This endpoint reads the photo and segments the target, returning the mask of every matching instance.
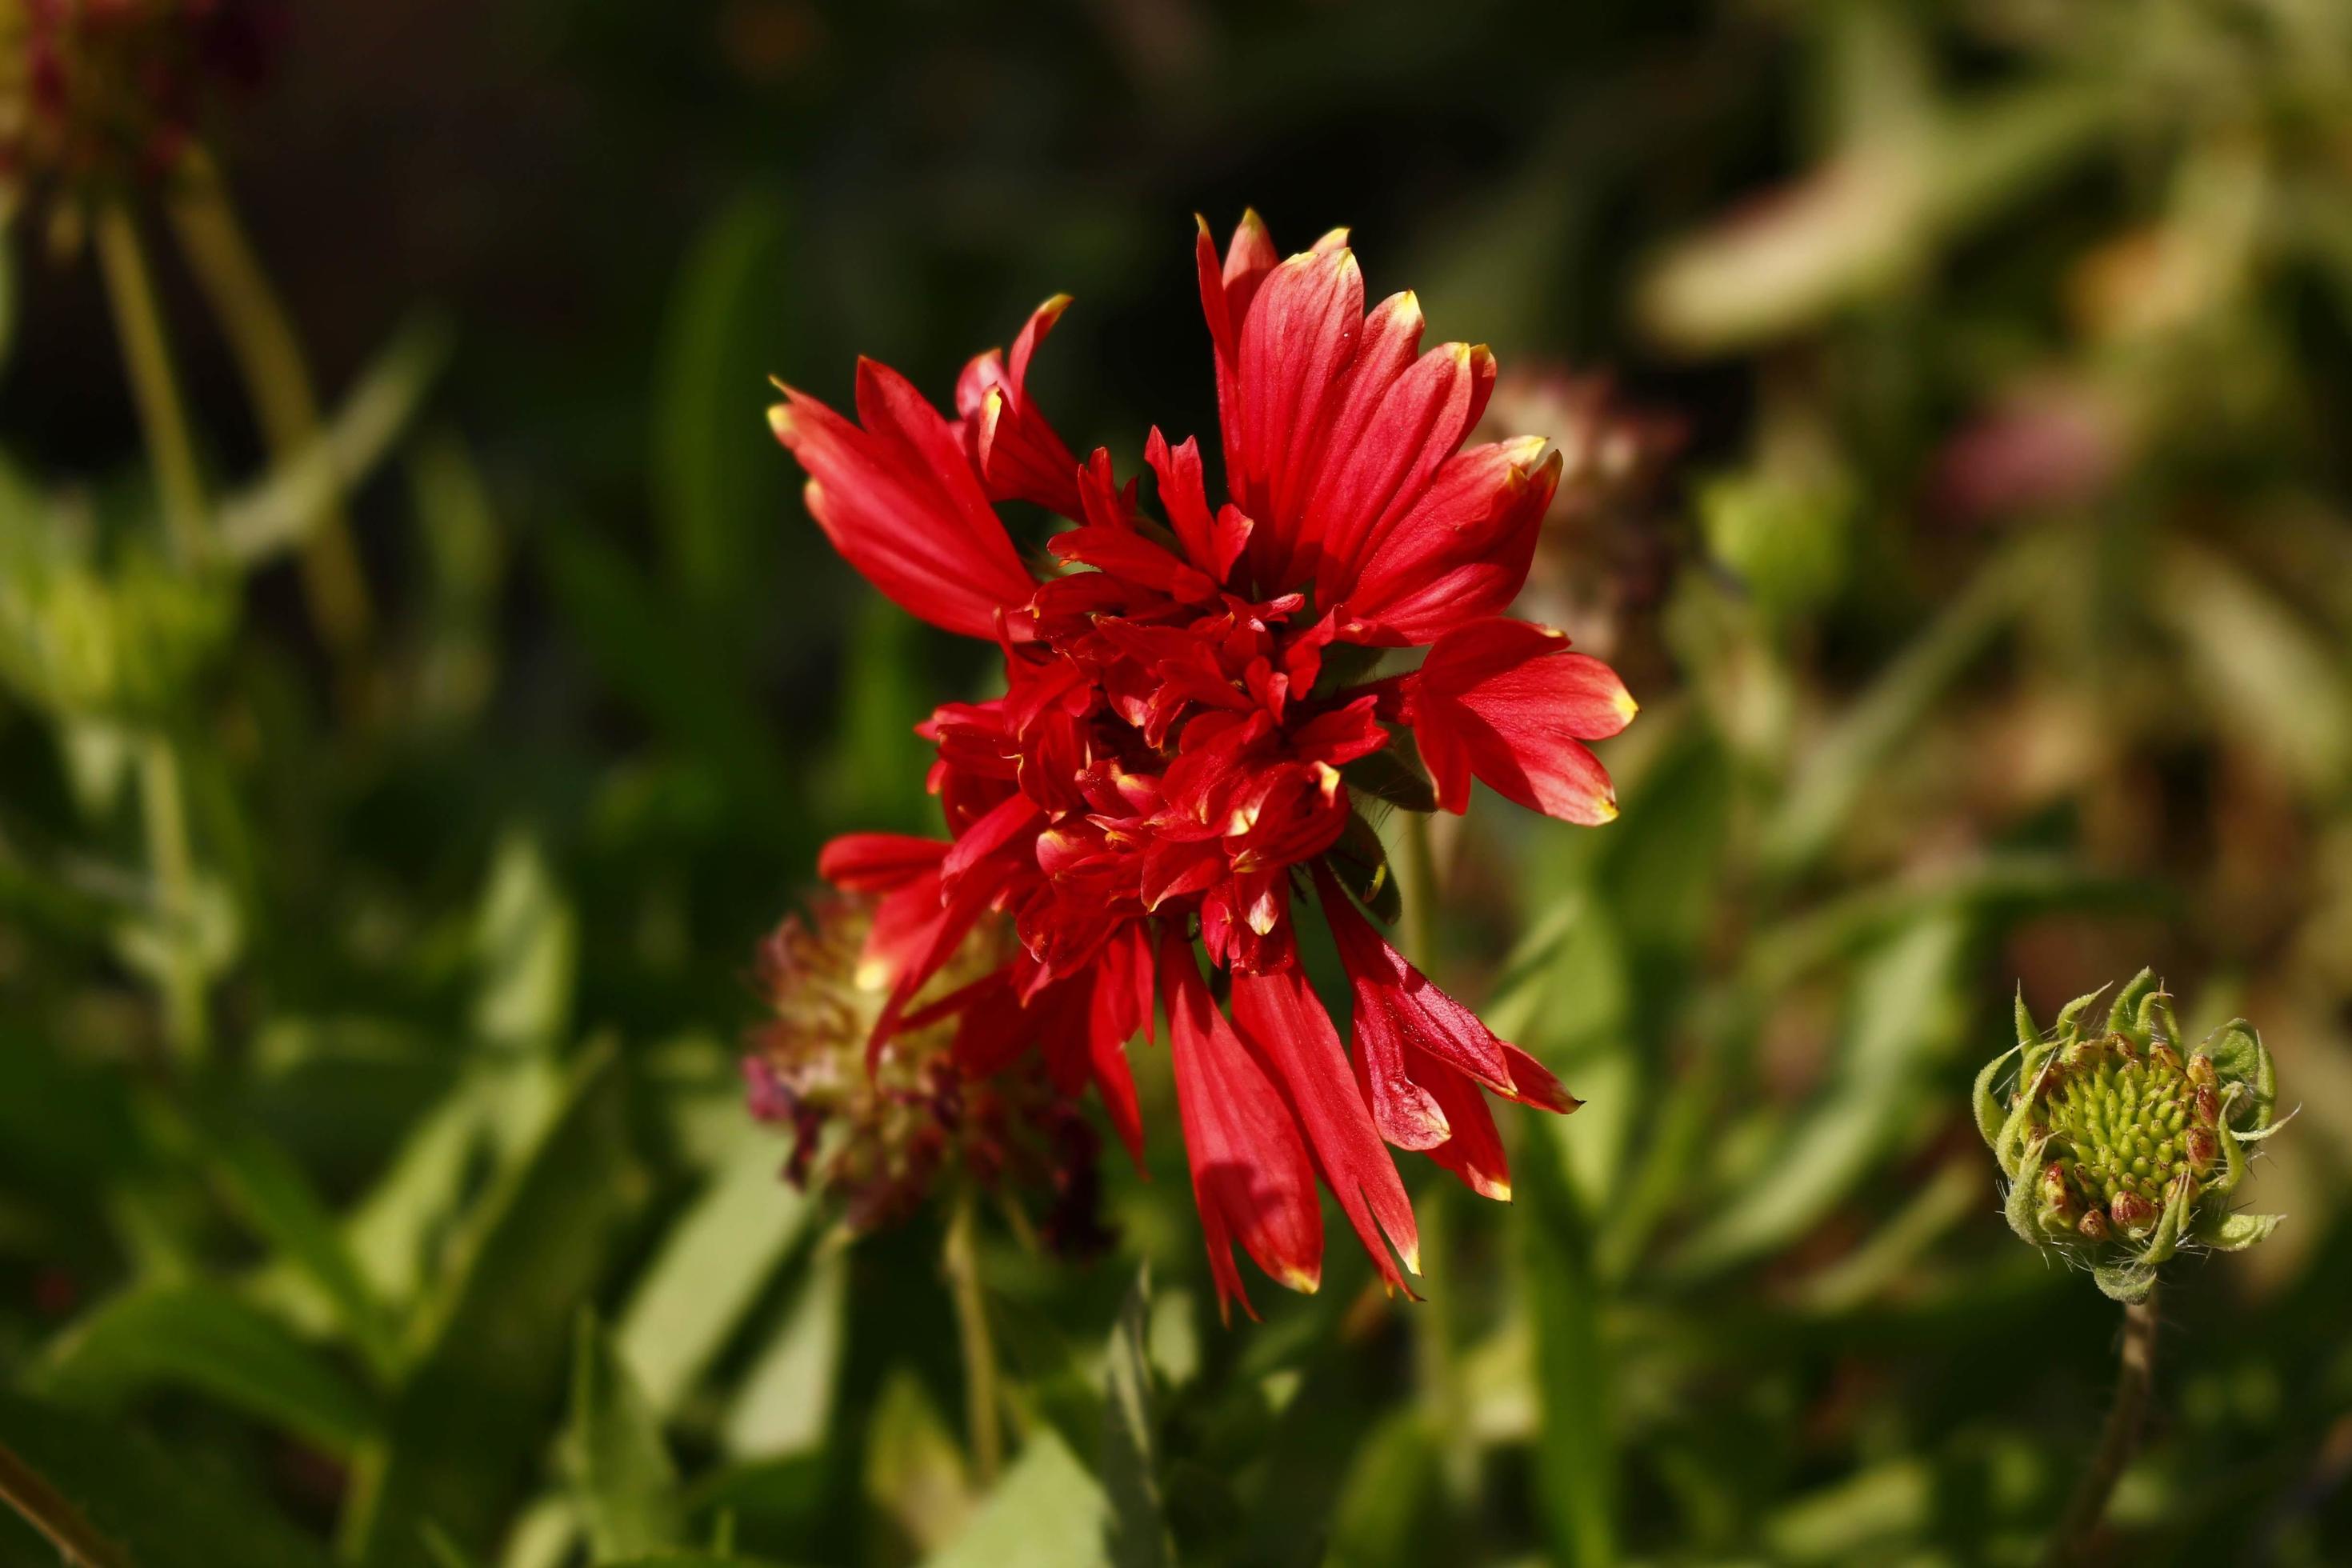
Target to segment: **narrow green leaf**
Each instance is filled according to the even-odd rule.
[[[781,1179],[778,1141],[748,1118],[741,1118],[737,1145],[708,1186],[673,1226],[621,1316],[615,1334],[619,1352],[656,1411],[672,1412],[756,1303],[808,1225],[814,1209],[808,1197]]]
[[[278,1426],[335,1455],[347,1455],[378,1429],[383,1416],[375,1403],[331,1363],[282,1324],[221,1285],[194,1280],[137,1287],[100,1305],[55,1341],[30,1375],[32,1386],[60,1401],[107,1414],[158,1384],[192,1389]]]
[[[389,1375],[397,1354],[394,1323],[362,1273],[338,1221],[304,1173],[278,1144],[238,1121],[224,1107],[215,1106],[198,1110],[188,1119],[197,1160],[231,1208],[313,1286],[335,1310],[337,1321],[378,1375]]]
[[[770,1459],[820,1448],[831,1426],[845,1337],[848,1279],[847,1258],[842,1249],[824,1248],[810,1260],[807,1276],[787,1317],[742,1377],[722,1429],[725,1447],[733,1455]]]
[[[1161,1508],[1147,1340],[1150,1319],[1149,1270],[1140,1273],[1125,1301],[1110,1338],[1105,1365],[1105,1392],[1100,1471],[1111,1510],[1110,1557],[1118,1568],[1166,1568],[1174,1559]]]
[[[1824,1093],[1793,1127],[1781,1146],[1685,1246],[1676,1268],[1693,1275],[1759,1258],[1789,1243],[1825,1215],[1885,1153],[1907,1126],[1930,1089],[1937,1064],[1957,1042],[1963,1010],[1956,984],[1965,928],[1958,918],[1932,913],[1882,946],[1857,973],[1838,1058]]]
[[[1535,1446],[1536,1494],[1557,1562],[1587,1568],[1616,1560],[1617,1468],[1607,1348],[1603,1341],[1600,1281],[1592,1262],[1590,1220],[1565,1174],[1558,1146],[1562,1121],[1546,1118],[1521,1147],[1519,1183],[1529,1210],[1520,1229],[1530,1318],[1534,1326],[1540,1424]]]
[[[678,1494],[678,1479],[655,1412],[592,1311],[583,1309],[577,1328],[570,1422],[564,1438],[564,1459],[594,1561],[604,1563],[681,1545],[686,1538],[685,1518]]]
[[[562,1373],[571,1317],[594,1287],[614,1229],[630,1210],[642,1178],[632,1165],[617,1052],[608,1044],[592,1050],[575,1068],[553,1121],[486,1197],[439,1296],[426,1310],[422,1353],[394,1402],[386,1442],[364,1448],[355,1463],[345,1521],[347,1556],[372,1568],[423,1563],[420,1527],[433,1521],[463,1549],[481,1552],[494,1540],[542,1435],[541,1415]]]
[[[110,1560],[98,1548],[78,1553],[88,1568],[329,1568],[327,1553],[226,1475],[188,1467],[140,1436],[79,1413],[10,1393],[0,1393],[0,1501],[26,1512],[26,1504],[63,1506],[91,1537],[121,1553]]]

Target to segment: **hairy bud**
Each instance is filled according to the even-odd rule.
[[[2011,1187],[2008,1218],[2021,1237],[2087,1263],[2107,1293],[2127,1300],[2146,1293],[2157,1266],[2187,1245],[2236,1250],[2266,1235],[2277,1217],[2231,1214],[2231,1195],[2245,1173],[2248,1147],[2273,1131],[2275,1087],[2272,1060],[2250,1025],[2233,1021],[2184,1058],[2170,999],[2143,970],[2103,1013],[2094,1013],[2096,993],[2070,1004],[2049,1037],[2035,1027],[2019,999],[2016,1047],[1985,1068],[1975,1089],[1978,1121]]]

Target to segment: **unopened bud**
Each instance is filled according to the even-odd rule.
[[[2045,1208],[2063,1216],[2074,1205],[2065,1169],[2063,1163],[2052,1163],[2043,1169],[2041,1184],[2042,1201]]]
[[[2200,1052],[2189,1058],[2185,1067],[2185,1073],[2190,1083],[2200,1088],[2210,1089],[2218,1087],[2218,1076],[2212,1058]]]
[[[2185,1136],[2184,1144],[2189,1169],[2200,1175],[2210,1167],[2219,1155],[2219,1145],[2217,1133],[2202,1125],[2189,1130]]]
[[[2106,1239],[2110,1231],[2106,1215],[2099,1209],[2093,1208],[2085,1211],[2077,1224],[2077,1230],[2085,1237],[2095,1241]]]
[[[2136,1191],[2127,1189],[2117,1194],[2109,1205],[2109,1214],[2116,1225],[2127,1232],[2136,1232],[2152,1226],[2158,1212],[2153,1201]]]

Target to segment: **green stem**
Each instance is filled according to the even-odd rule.
[[[123,1553],[96,1530],[81,1513],[33,1468],[5,1447],[0,1447],[0,1500],[15,1510],[58,1551],[63,1561],[76,1568],[121,1568],[127,1561]]]
[[[1002,1464],[1003,1438],[999,1410],[997,1367],[978,1261],[975,1205],[968,1190],[957,1198],[943,1248],[942,1266],[951,1289],[965,1373],[967,1426],[976,1482],[983,1489],[992,1487]]]
[[[1425,973],[1433,973],[1437,962],[1436,941],[1439,880],[1433,844],[1433,813],[1410,812],[1403,814],[1404,878],[1402,931],[1408,957]]]
[[[2158,1328],[2156,1289],[2152,1286],[2147,1298],[2126,1307],[2118,1381],[2096,1451],[2079,1482],[2053,1536],[2043,1561],[2050,1568],[2085,1561],[2120,1476],[2137,1447],[2152,1386]]]
[[[205,491],[191,430],[178,393],[160,309],[133,219],[121,201],[109,201],[100,208],[96,222],[96,242],[128,376],[156,476],[167,531],[184,564],[202,564],[211,551]]]
[[[200,1060],[208,1049],[208,1024],[205,978],[191,936],[195,914],[195,880],[186,822],[184,788],[177,755],[169,738],[158,733],[143,737],[139,752],[141,799],[164,949],[163,987],[167,1035],[184,1058]]]
[[[182,248],[230,344],[273,457],[281,465],[299,459],[323,438],[316,394],[299,338],[241,225],[215,164],[201,149],[184,160],[167,207]],[[373,623],[373,610],[340,493],[330,491],[310,521],[300,548],[305,598],[322,640],[342,660],[361,654]]]

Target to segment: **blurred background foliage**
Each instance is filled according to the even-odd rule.
[[[2114,1368],[2111,1308],[2006,1237],[1965,1093],[2021,987],[2037,1011],[2153,963],[2201,1032],[2237,1012],[2260,1023],[2303,1125],[2265,1148],[2252,1194],[2288,1225],[2246,1258],[2174,1270],[2152,1442],[2121,1489],[2105,1546],[2117,1563],[2352,1559],[2352,11],[2332,0],[1726,0],[1720,5],[1083,0],[1030,7],[770,0],[415,2],[298,9],[271,79],[213,143],[296,355],[224,265],[228,205],[143,195],[86,234],[20,207],[0,279],[0,1489],[65,1537],[0,1516],[0,1561],[167,1564],[1827,1563],[2029,1562],[2095,1430]],[[1227,225],[1247,203],[1292,247],[1349,223],[1376,292],[1414,286],[1441,334],[1491,341],[1506,369],[1496,420],[1560,442],[1571,474],[1526,605],[1622,668],[1646,712],[1610,752],[1623,820],[1585,832],[1489,805],[1440,841],[1433,966],[1590,1101],[1575,1118],[1516,1121],[1517,1204],[1475,1205],[1412,1157],[1431,1300],[1392,1303],[1338,1237],[1318,1296],[1262,1290],[1263,1326],[1217,1327],[1160,1052],[1139,1047],[1153,1170],[1108,1175],[1119,1247],[1086,1267],[1038,1256],[993,1214],[977,1230],[1014,1452],[992,1481],[969,1454],[939,1214],[847,1246],[740,1105],[751,952],[844,828],[934,829],[913,721],[985,681],[985,656],[892,612],[823,546],[759,417],[770,372],[838,400],[862,351],[935,391],[1052,289],[1078,295],[1038,374],[1064,433],[1134,467],[1148,424],[1209,434],[1214,408],[1191,272],[1191,213]],[[189,463],[150,465],[120,345],[127,234],[194,418]],[[172,542],[192,494],[213,542],[199,560]]]

